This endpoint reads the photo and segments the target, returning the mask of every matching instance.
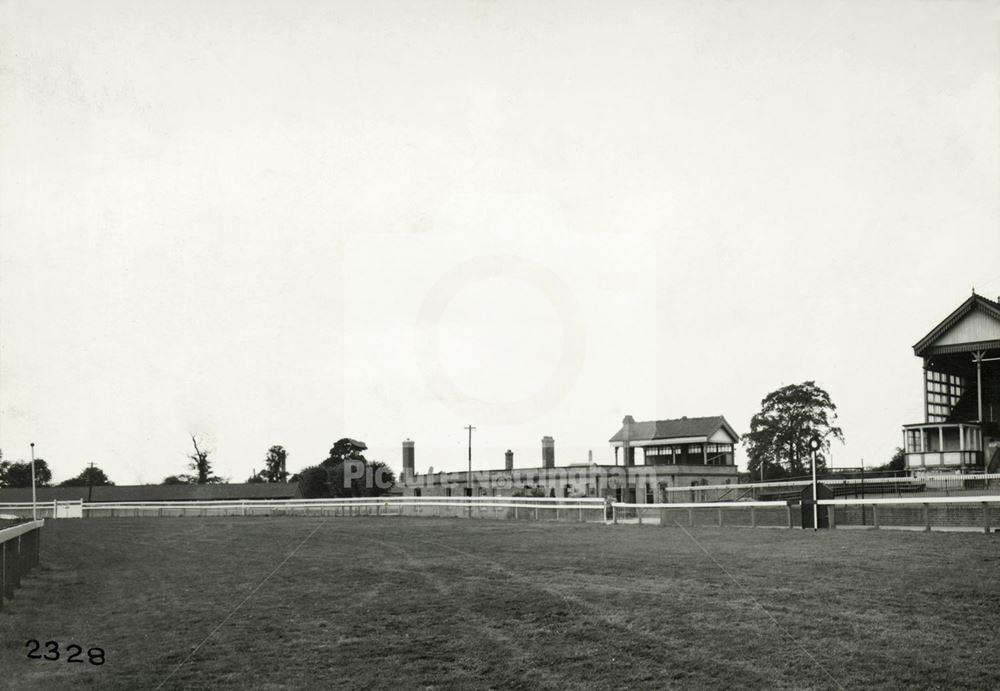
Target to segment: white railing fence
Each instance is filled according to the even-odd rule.
[[[39,561],[41,531],[44,521],[38,520],[0,529],[0,609],[3,609],[4,600],[12,600],[15,589],[19,587],[22,579]]]
[[[39,516],[64,518],[262,516],[292,515],[338,517],[372,516],[376,517],[407,516],[473,518],[501,520],[540,520],[653,524],[695,527],[772,527],[794,528],[803,526],[803,505],[798,500],[640,503],[608,502],[599,498],[489,497],[396,497],[372,498],[150,502],[57,502],[35,506]],[[834,527],[974,528],[991,531],[993,508],[1000,503],[999,495],[915,496],[900,498],[836,498],[817,501],[823,516],[819,524]],[[33,506],[29,503],[0,504],[0,512],[30,518]]]
[[[992,510],[1000,504],[1000,495],[977,495],[973,496],[927,496],[902,498],[830,499],[816,502],[824,514],[820,519],[820,526],[837,527],[904,528],[930,530],[934,527],[941,529],[975,529],[989,533],[994,527]],[[811,526],[812,503],[776,501],[742,501],[642,504],[617,502],[613,504],[613,523],[646,523],[667,526],[702,527],[773,527],[800,528],[804,524]]]
[[[70,508],[78,510],[80,516],[89,518],[118,517],[263,516],[275,515],[342,516],[389,516],[464,517],[504,520],[550,520],[586,522],[604,520],[605,500],[597,498],[483,497],[393,497],[326,499],[188,501],[162,502],[76,502],[71,506],[37,504],[38,514],[44,517],[71,517]],[[0,504],[0,511],[31,516],[31,502],[15,504]]]

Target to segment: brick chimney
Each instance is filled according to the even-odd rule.
[[[542,468],[554,468],[554,439],[550,436],[546,436],[542,438]]]
[[[513,468],[513,457],[514,455],[512,451],[508,449],[505,453],[505,470],[510,472]]]
[[[402,479],[405,483],[414,477],[415,461],[415,455],[414,442],[406,438],[402,443],[402,462],[403,466]]]

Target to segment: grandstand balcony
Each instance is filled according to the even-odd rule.
[[[957,423],[928,423],[904,425],[906,469],[911,470],[982,470],[984,461],[982,426],[976,423],[961,422]]]

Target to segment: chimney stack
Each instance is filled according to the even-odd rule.
[[[402,461],[403,465],[402,480],[405,482],[412,480],[414,476],[415,458],[414,442],[406,438],[402,443]]]
[[[554,468],[554,439],[550,436],[546,436],[542,438],[542,468]]]
[[[508,449],[505,453],[505,470],[509,471],[513,470],[513,455],[514,455],[512,451]]]

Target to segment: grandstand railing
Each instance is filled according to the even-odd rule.
[[[4,600],[12,600],[15,589],[19,587],[22,579],[39,561],[41,530],[44,520],[36,520],[0,529],[0,609],[4,608]]]
[[[892,477],[831,477],[819,478],[819,482],[840,493],[847,489],[856,494],[895,493],[901,496],[910,488],[920,485],[919,494],[948,496],[981,493],[1000,488],[1000,473],[972,473],[966,474],[918,472],[910,476]],[[746,498],[757,500],[776,494],[791,495],[793,491],[811,485],[811,479],[758,482],[734,484],[678,486],[662,488],[668,503],[674,503],[673,497],[677,497],[680,503]]]
[[[992,516],[993,508],[1000,505],[1000,495],[939,497],[929,496],[914,498],[842,499],[819,500],[816,504],[827,509],[830,527],[910,528],[915,528],[931,531],[933,527],[949,529],[979,529],[988,534],[993,529]]]
[[[992,510],[1000,504],[1000,495],[896,498],[837,499],[821,500],[816,503],[826,511],[830,528],[842,527],[897,528],[930,530],[934,527],[941,529],[981,530],[988,533],[994,528]],[[801,527],[802,503],[795,501],[736,501],[732,502],[648,503],[613,503],[613,522],[645,523],[694,527]]]

